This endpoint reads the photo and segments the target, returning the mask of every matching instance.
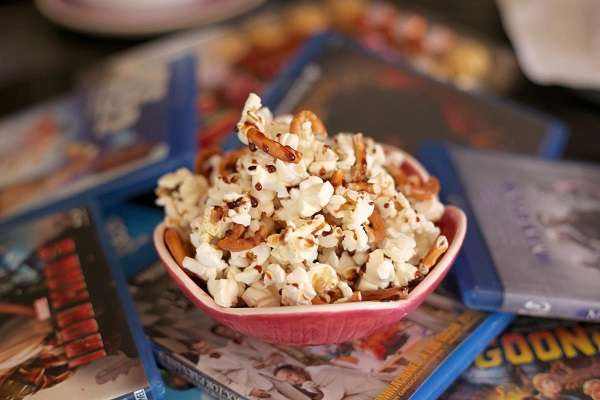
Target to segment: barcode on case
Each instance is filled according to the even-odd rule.
[[[138,400],[148,400],[148,398],[144,389],[142,389],[135,391],[133,394],[135,399]]]

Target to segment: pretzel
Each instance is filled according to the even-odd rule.
[[[234,168],[237,161],[240,157],[248,153],[249,149],[247,148],[242,148],[230,152],[224,155],[220,161],[219,166],[219,174],[222,176],[227,176]]]
[[[422,201],[430,199],[439,193],[440,189],[440,184],[438,179],[430,175],[425,183],[418,175],[407,175],[398,167],[387,165],[385,168],[390,175],[394,178],[396,185],[403,187],[406,189],[405,195],[413,200]]]
[[[167,248],[179,266],[182,266],[183,261],[185,257],[193,257],[193,254],[191,252],[190,246],[183,241],[177,229],[171,228],[166,228],[164,235],[165,243]]]
[[[347,185],[347,188],[358,191],[363,191],[367,192],[371,194],[375,194],[373,184],[365,182],[352,182]]]
[[[408,292],[407,288],[398,288],[395,287],[391,288],[374,290],[360,291],[362,301],[370,301],[393,300],[397,300],[406,298],[408,296]]]
[[[343,185],[343,174],[342,170],[336,170],[333,174],[330,180],[332,185],[332,186],[337,187]]]
[[[361,133],[354,135],[352,139],[356,160],[353,170],[352,177],[352,182],[363,182],[366,176],[367,170],[366,149],[363,136]]]
[[[216,146],[210,146],[199,151],[195,161],[195,172],[202,175],[206,177],[210,174],[210,170],[204,168],[205,163],[214,155],[222,155],[223,151]]]
[[[243,225],[238,224],[234,224],[233,228],[226,233],[226,236],[218,241],[217,245],[220,249],[235,252],[245,251],[253,248],[257,246],[265,240],[269,230],[268,226],[264,225],[251,237],[247,238],[243,238],[241,237],[244,233],[246,229]]]
[[[303,110],[295,114],[291,122],[290,127],[290,133],[300,134],[302,129],[302,124],[307,121],[311,122],[311,126],[313,133],[317,134],[323,137],[327,137],[327,131],[322,121],[312,112],[307,110]]]
[[[244,128],[248,141],[252,144],[266,153],[276,158],[286,162],[297,163],[301,160],[302,154],[298,151],[287,145],[283,145],[278,142],[268,138],[254,125],[247,123]]]
[[[384,240],[385,236],[385,224],[383,219],[378,209],[375,207],[369,219],[373,232],[374,237],[375,239],[375,243],[379,244]]]
[[[428,270],[435,265],[440,256],[444,254],[447,250],[449,246],[447,238],[443,235],[439,235],[434,245],[423,259],[420,265]]]

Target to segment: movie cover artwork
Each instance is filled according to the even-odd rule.
[[[6,120],[0,123],[0,168],[3,172],[0,178],[0,219],[31,208],[44,205],[105,182],[149,163],[165,158],[169,151],[167,124],[169,77],[167,66],[163,64],[108,75],[93,87],[89,87],[68,97],[50,102]]]
[[[181,362],[238,394],[241,398],[252,399],[347,400],[408,398],[459,342],[484,318],[485,314],[464,309],[457,301],[440,294],[433,294],[424,305],[403,320],[361,340],[337,345],[316,346],[303,348],[271,345],[240,334],[211,320],[191,304],[165,274],[159,264],[135,278],[132,288],[136,305],[147,334],[155,344],[173,355]]]
[[[524,314],[595,320],[600,320],[600,291],[597,286],[600,281],[600,168],[586,164],[547,162],[528,158],[454,148],[452,156],[465,190],[490,249],[490,253],[503,288],[503,309]]]
[[[114,398],[146,388],[148,383],[127,323],[120,307],[119,300],[89,214],[85,208],[76,208],[64,212],[56,213],[0,233],[0,398],[5,400],[36,399],[65,399],[77,392],[83,398]]]
[[[201,389],[189,382],[182,376],[160,368],[161,378],[165,384],[166,390],[165,398],[168,400],[217,400]]]
[[[506,150],[518,153],[537,154],[550,127],[548,122],[528,112],[461,91],[413,72],[410,67],[394,66],[349,46],[330,43],[319,56],[308,64],[278,109],[276,113],[288,113],[306,109],[311,110],[321,117],[330,132],[361,132],[380,141],[400,147],[413,154],[424,141],[445,141],[469,145],[474,147]]]
[[[441,397],[445,400],[600,400],[600,325],[555,320],[523,318],[515,321],[507,331],[490,345],[454,385]]]

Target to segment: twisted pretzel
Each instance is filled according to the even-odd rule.
[[[327,131],[322,121],[312,112],[307,110],[303,110],[295,114],[291,122],[290,127],[290,132],[296,134],[301,133],[302,128],[302,124],[307,121],[311,122],[311,126],[312,132],[319,135],[323,137],[327,137]]]

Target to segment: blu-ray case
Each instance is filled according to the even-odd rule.
[[[68,207],[14,224],[0,234],[0,360],[0,397],[14,399],[28,398],[63,399],[70,396],[109,399],[161,399],[164,394],[164,388],[149,346],[132,305],[123,274],[117,260],[108,248],[108,240],[100,222],[98,208],[94,203],[76,207]]]
[[[98,199],[105,204],[112,204],[128,196],[150,189],[161,174],[182,165],[191,165],[195,154],[196,145],[195,74],[195,59],[189,55],[169,62],[142,62],[125,66],[108,67],[91,82],[81,85],[72,93],[11,117],[0,123],[0,167],[4,171],[0,183],[0,223],[42,214],[56,208],[74,206],[83,202]]]
[[[461,206],[469,218],[469,228],[462,251],[452,272],[456,279],[464,302],[470,307],[486,310],[500,310],[526,315],[597,321],[600,317],[600,292],[596,289],[600,277],[600,228],[598,217],[600,210],[600,166],[580,163],[550,161],[489,151],[483,152],[456,146],[431,144],[423,147],[419,155],[424,164],[442,182],[442,200]]]
[[[131,278],[145,269],[158,258],[152,240],[152,233],[155,227],[163,221],[164,211],[157,206],[132,199],[101,209],[102,221],[113,251],[118,258],[127,278]]]
[[[263,102],[278,115],[309,109],[319,115],[330,132],[360,131],[384,143],[397,146],[414,154],[422,143],[434,141],[449,141],[478,148],[502,150],[525,154],[556,157],[562,154],[568,138],[568,129],[561,121],[520,104],[481,93],[464,92],[447,83],[434,80],[420,73],[404,61],[385,56],[364,48],[350,39],[333,33],[325,33],[316,36],[305,44],[263,94]],[[227,143],[228,147],[235,146],[236,138],[233,134]]]
[[[465,373],[442,395],[441,399],[448,400],[542,399],[561,399],[565,400],[596,399],[600,398],[600,344],[597,339],[600,334],[600,324],[560,320],[520,317],[514,321],[506,331],[492,342],[477,358]]]
[[[132,280],[131,290],[143,325],[152,343],[158,362],[166,369],[185,378],[217,398],[251,399],[269,395],[273,399],[294,399],[321,398],[325,399],[366,398],[390,399],[394,398],[427,399],[433,398],[443,392],[486,345],[510,323],[513,315],[497,313],[490,314],[467,309],[453,298],[448,288],[439,289],[423,305],[404,320],[385,328],[368,337],[347,343],[304,347],[278,346],[243,336],[215,322],[201,312],[183,296],[177,287],[167,278],[161,264],[155,264]],[[303,384],[289,381],[278,372],[286,368],[305,377]]]

